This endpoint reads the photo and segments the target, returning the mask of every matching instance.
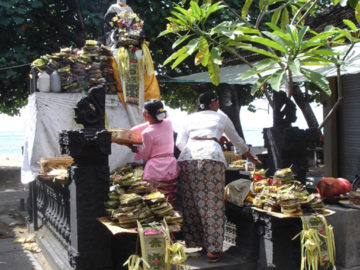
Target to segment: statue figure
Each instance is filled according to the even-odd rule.
[[[160,99],[160,92],[158,83],[155,76],[152,58],[148,46],[148,42],[146,42],[143,28],[144,22],[135,14],[130,6],[126,5],[126,1],[122,0],[118,0],[116,4],[111,5],[107,11],[104,18],[104,34],[106,41],[106,46],[110,48],[115,59],[117,72],[121,83],[121,90],[118,94],[119,98],[124,100],[129,117],[132,126],[143,122],[142,114],[141,113],[144,101],[153,98]]]
[[[297,120],[296,113],[296,107],[294,103],[287,97],[285,92],[283,91],[275,92],[274,90],[274,102],[273,117],[274,121],[273,126],[276,127],[281,127],[285,128],[287,127],[291,127],[291,123],[293,123]]]

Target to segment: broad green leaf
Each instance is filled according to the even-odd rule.
[[[272,48],[280,51],[284,53],[286,53],[286,49],[278,43],[266,38],[258,37],[252,37],[251,40],[252,41]]]
[[[194,59],[195,65],[198,65],[203,62],[206,55],[209,55],[209,47],[207,41],[204,37],[200,37],[199,44],[199,50],[195,57],[195,61]],[[207,65],[207,60],[204,61],[206,61],[206,65],[205,66]]]
[[[334,6],[336,6],[339,2],[341,0],[331,0]]]
[[[208,62],[210,58],[210,52],[208,48],[205,52],[205,54],[203,59],[201,63],[203,67],[206,67],[208,64]]]
[[[309,65],[311,64],[309,63],[314,63],[310,65],[312,65],[323,66],[327,66],[334,62],[334,61],[327,59],[323,58],[319,56],[318,57],[312,56],[313,57],[302,58],[301,61],[302,65]]]
[[[299,59],[294,59],[296,60],[289,60],[288,65],[289,68],[294,75],[298,75],[301,74],[300,67],[301,63],[300,63]]]
[[[252,27],[239,27],[238,29],[245,34],[259,34],[260,32],[259,30],[251,28]]]
[[[324,32],[320,33],[313,37],[308,40],[308,41],[312,42],[327,41],[328,38],[333,35],[337,33],[336,31],[326,31],[328,32]]]
[[[188,51],[187,50],[186,46],[183,47],[177,51],[175,52],[164,61],[163,65],[165,65],[172,61],[173,60],[177,58],[182,54],[184,54]]]
[[[251,51],[261,54],[266,56],[271,57],[275,59],[279,59],[280,58],[276,55],[263,49],[257,48],[250,45],[246,45],[248,46],[239,46],[240,48]]]
[[[281,32],[277,31],[274,31],[273,33],[266,31],[264,31],[263,34],[271,39],[276,42],[284,48],[285,50],[292,45],[291,38],[286,38],[286,35],[280,35]]]
[[[204,15],[204,19],[203,19],[204,21],[207,20],[208,17],[213,13],[221,9],[226,8],[226,6],[225,5],[221,5],[220,6],[221,2],[218,2],[212,5],[207,9],[205,10]]]
[[[298,38],[300,45],[303,41],[303,39],[305,35],[308,31],[309,27],[308,26],[304,26],[304,28],[303,26],[299,32],[298,37]]]
[[[158,37],[158,38],[170,33],[173,33],[173,30],[165,29],[167,30],[165,30],[161,32],[160,33],[157,37]]]
[[[188,53],[184,53],[180,55],[175,61],[171,67],[173,69],[186,59],[189,55]]]
[[[293,25],[287,25],[286,28],[287,33],[289,33],[291,37],[292,41],[294,44],[295,45],[298,41],[298,35],[296,27]]]
[[[254,0],[246,0],[244,5],[243,6],[241,13],[242,20],[243,18],[245,21],[250,7],[253,1]]]
[[[222,63],[223,58],[221,56],[222,52],[220,48],[216,47],[213,47],[211,51],[211,58],[214,63],[218,65],[221,65]]]
[[[289,16],[287,8],[284,8],[281,16],[281,22],[280,24],[282,29],[285,29],[288,24],[289,24],[290,20],[289,21]]]
[[[280,10],[276,10],[273,14],[271,18],[271,23],[275,25],[277,24],[280,18],[281,14],[281,11],[283,10],[278,9]]]
[[[358,0],[348,0],[348,4],[351,8],[355,9],[357,4],[358,4]]]
[[[200,38],[196,38],[194,39],[193,39],[190,41],[189,42],[186,46],[187,50],[187,52],[190,56],[198,47],[199,41]]]
[[[177,5],[173,8],[183,14],[185,17],[189,17],[192,15],[190,14],[189,14],[188,10],[187,10],[183,8],[178,5]]]
[[[275,91],[279,91],[280,90],[280,86],[281,84],[286,70],[285,69],[281,69],[272,74],[271,79],[270,85]]]
[[[307,56],[311,56],[316,55],[325,56],[329,56],[342,55],[342,53],[340,53],[333,51],[330,49],[315,49],[313,50],[309,50],[302,55]]]
[[[360,24],[360,2],[358,2],[357,6],[356,4],[355,13],[355,17],[358,24]]]
[[[325,77],[319,73],[317,72],[315,72],[305,68],[301,68],[301,73],[308,79],[322,90],[328,95],[332,94],[329,86],[329,83]]]
[[[205,56],[208,51],[209,50],[205,48],[203,49],[198,51],[198,52],[195,57],[194,62],[195,65],[197,65],[201,64],[204,59]]]
[[[224,44],[228,46],[234,47],[243,46],[248,46],[248,44],[243,42],[231,40],[231,39],[226,40],[228,41],[224,41]]]
[[[188,22],[182,19],[182,20],[172,17],[167,17],[166,19],[169,21],[174,23],[180,26],[187,27],[188,23]]]
[[[252,95],[254,95],[260,87],[262,87],[264,84],[265,83],[269,80],[271,76],[270,75],[268,76],[259,78],[254,84],[252,87],[251,92]]]
[[[194,17],[189,14],[189,16],[184,16],[181,14],[177,12],[172,11],[171,14],[176,17],[175,19],[177,18],[181,23],[178,24],[186,26],[195,19],[194,18]]]
[[[260,75],[264,72],[275,69],[278,69],[278,67],[272,66],[263,67],[261,68],[257,66],[253,67],[254,68],[249,69],[243,73],[241,75],[241,79],[247,79],[257,74],[261,74]]]
[[[190,37],[192,36],[190,35],[187,35],[183,36],[175,41],[172,46],[172,49],[174,49],[179,45]]]
[[[197,20],[200,21],[201,17],[201,11],[199,6],[196,2],[192,1],[190,3],[191,9],[193,13],[192,13]]]
[[[356,25],[351,21],[347,19],[345,19],[343,20],[344,24],[346,24],[352,31],[356,32],[357,30]]]
[[[276,24],[270,23],[265,23],[266,25],[274,31],[282,31]]]
[[[211,81],[215,86],[219,85],[220,81],[220,69],[218,65],[213,62],[211,58],[210,58],[208,62],[208,72],[210,76]]]

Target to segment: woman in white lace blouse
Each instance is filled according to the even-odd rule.
[[[176,142],[176,146],[180,149],[181,153],[178,160],[181,171],[180,177],[183,201],[183,214],[184,222],[183,229],[184,237],[187,247],[202,247],[207,253],[209,262],[215,262],[223,257],[224,221],[225,215],[224,196],[225,174],[226,161],[221,147],[219,141],[224,132],[238,151],[256,165],[258,162],[251,154],[248,147],[236,131],[232,122],[224,113],[218,112],[219,106],[218,98],[214,92],[209,91],[200,95],[199,100],[199,111],[188,116],[186,120],[183,128],[179,133]]]

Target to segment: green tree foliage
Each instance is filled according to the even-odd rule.
[[[342,63],[338,54],[332,48],[349,40],[353,44],[359,39],[354,22],[344,21],[351,30],[345,30],[332,27],[328,27],[321,33],[317,33],[304,24],[306,16],[315,12],[316,1],[291,1],[275,0],[265,1],[261,0],[257,3],[258,13],[255,25],[250,21],[254,18],[248,14],[254,0],[246,0],[239,13],[231,8],[225,1],[216,1],[212,5],[211,1],[203,0],[201,6],[197,0],[191,0],[188,8],[176,6],[168,20],[171,24],[159,35],[175,34],[177,38],[173,45],[177,50],[166,59],[164,65],[173,62],[171,67],[175,68],[185,59],[192,55],[195,60],[195,64],[207,67],[212,83],[218,85],[220,81],[220,69],[225,53],[230,53],[249,65],[250,70],[242,75],[244,79],[257,74],[258,78],[252,89],[253,95],[259,88],[263,91],[271,105],[272,101],[265,86],[269,82],[273,90],[279,91],[281,85],[288,85],[288,96],[292,95],[292,81],[293,75],[302,75],[308,79],[324,92],[330,95],[330,88],[327,79],[319,73],[312,71],[307,67],[313,65],[319,65],[326,66],[332,63],[339,67]],[[236,15],[234,19],[227,21],[223,21],[215,26],[208,23],[214,14],[227,7]],[[254,66],[242,56],[245,51],[250,51],[261,55],[265,58]],[[338,3],[334,0],[334,4]]]
[[[103,17],[110,5],[117,2],[113,0],[77,0],[73,1],[67,0],[9,0],[11,1],[0,1],[0,112],[12,115],[17,114],[20,108],[26,104],[28,93],[28,76],[31,68],[28,64],[42,55],[59,51],[60,48],[72,46],[77,47],[82,47],[86,39],[93,39],[102,40]],[[146,40],[150,41],[150,48],[154,60],[155,68],[159,75],[176,76],[189,74],[193,70],[198,71],[192,61],[185,62],[178,69],[174,70],[162,64],[171,51],[172,39],[164,38],[156,38],[163,29],[167,22],[166,17],[170,16],[174,1],[166,0],[127,0],[132,9],[145,21],[145,30]],[[188,88],[184,85],[170,88],[168,84],[161,84],[164,98],[171,97],[174,89]],[[20,65],[22,66],[15,68],[7,68]],[[175,3],[181,4],[180,0]]]
[[[12,115],[17,114],[19,110],[26,102],[28,94],[27,86],[30,67],[26,64],[30,63],[41,55],[59,51],[59,48],[64,47],[73,46],[78,47],[83,46],[85,39],[96,38],[101,36],[102,32],[101,28],[103,16],[111,1],[93,0],[80,0],[76,1],[64,0],[11,0],[9,1],[0,1],[0,108],[0,112]],[[25,65],[15,68],[7,68],[20,65]]]

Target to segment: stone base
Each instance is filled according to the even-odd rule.
[[[201,256],[189,256],[186,262],[186,265],[182,266],[181,269],[188,270],[194,269],[205,270],[257,270],[257,262],[250,262],[242,257],[240,253],[234,249],[227,251],[224,258],[216,263],[209,263],[206,255],[201,253],[197,254]],[[172,266],[172,270],[176,270],[175,266]]]
[[[68,253],[67,251],[54,236],[49,229],[46,228],[46,226],[42,226],[42,228],[37,231],[36,234],[37,243],[38,243],[41,249],[43,254],[47,261],[50,265],[53,270],[71,270],[73,269],[69,263],[68,258]]]
[[[327,223],[333,225],[334,229],[336,252],[336,268],[339,270],[360,270],[360,209],[347,208],[333,205],[329,205],[326,207],[336,212],[334,215],[327,217]]]

